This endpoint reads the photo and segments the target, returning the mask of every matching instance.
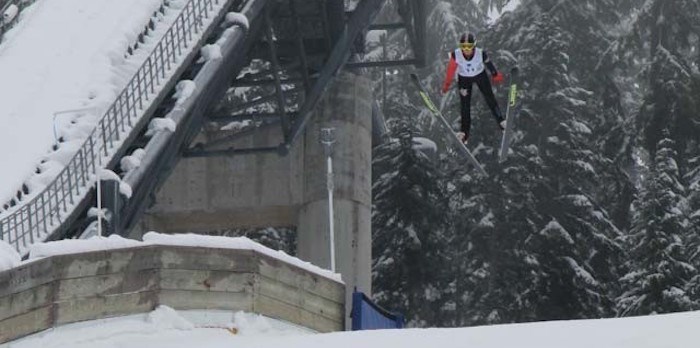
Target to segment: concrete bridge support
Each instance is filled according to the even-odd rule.
[[[371,193],[372,96],[369,83],[365,78],[350,74],[342,74],[329,89],[317,107],[317,113],[308,127],[304,138],[305,168],[303,201],[299,213],[298,236],[298,253],[300,258],[325,267],[330,266],[328,207],[326,180],[326,164],[323,144],[319,143],[319,135],[322,128],[335,128],[335,141],[333,145],[335,250],[337,271],[343,275],[343,280],[348,284],[347,295],[351,296],[354,286],[368,294],[371,293]],[[349,296],[346,302],[350,303]]]
[[[326,160],[324,145],[320,143],[320,128],[335,128],[335,144],[333,144],[336,272],[341,273],[347,288],[347,305],[354,287],[371,294],[371,181],[372,97],[370,81],[364,77],[349,73],[341,73],[327,91],[319,103],[302,139],[291,148],[287,156],[281,157],[274,153],[261,153],[223,157],[183,158],[156,196],[156,204],[150,209],[132,234],[136,238],[141,233],[151,230],[167,233],[208,231],[243,227],[296,226],[298,234],[298,257],[325,268],[330,268],[328,209],[326,182]],[[221,149],[277,146],[282,138],[279,124],[259,129],[222,146]]]

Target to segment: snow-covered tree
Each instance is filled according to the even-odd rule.
[[[594,146],[592,125],[598,110],[595,103],[591,103],[593,92],[585,88],[571,67],[576,65],[573,45],[580,35],[571,22],[571,13],[565,9],[558,9],[555,1],[530,1],[529,5],[503,19],[503,27],[496,30],[488,38],[502,44],[501,60],[516,61],[522,70],[525,108],[516,122],[517,132],[513,150],[514,154],[501,169],[501,186],[508,188],[496,210],[495,215],[500,224],[515,225],[527,233],[514,234],[519,242],[514,244],[513,254],[519,256],[527,267],[528,275],[510,280],[511,287],[523,294],[539,294],[529,298],[525,308],[531,316],[501,317],[505,321],[597,317],[611,313],[614,287],[610,284],[617,280],[618,264],[622,256],[621,247],[614,241],[621,234],[599,200],[603,175],[616,169]],[[532,175],[520,189],[529,191],[531,208],[518,211],[519,215],[510,214],[512,192],[519,189],[517,181],[508,178],[512,173],[528,172]],[[519,167],[528,163],[537,163],[524,168]],[[525,296],[516,297],[512,295],[522,303]],[[511,285],[519,281],[518,288]],[[518,159],[527,158],[527,163]],[[571,302],[567,307],[561,304]],[[524,267],[520,264],[511,267]]]
[[[698,272],[687,260],[684,236],[689,223],[683,211],[683,200],[684,188],[679,181],[673,141],[664,137],[658,144],[650,176],[646,178],[643,191],[636,204],[637,209],[632,232],[626,239],[631,252],[629,273],[622,278],[624,291],[617,301],[618,316],[626,316],[673,312],[694,309],[693,301],[686,291],[687,282]]]
[[[455,240],[453,244],[457,249],[455,253],[461,277],[456,282],[456,302],[463,315],[456,325],[471,325],[529,321],[538,320],[533,308],[538,300],[536,278],[532,268],[537,268],[531,253],[525,250],[524,239],[538,231],[537,225],[544,219],[538,214],[535,189],[541,176],[541,162],[536,147],[530,146],[524,151],[519,151],[508,161],[516,164],[509,167],[506,174],[488,178],[480,182],[464,180],[458,182],[455,200],[462,203],[457,206]]]
[[[426,326],[437,322],[442,307],[444,286],[442,278],[449,263],[445,252],[450,242],[448,234],[448,220],[444,218],[447,211],[442,178],[433,161],[416,146],[413,129],[407,124],[403,123],[398,126],[393,140],[375,150],[375,178],[373,186],[373,278],[374,298],[383,306],[404,312],[411,326]]]
[[[671,2],[660,0],[647,0],[637,14],[624,48],[628,59],[632,60],[645,67],[643,73],[646,95],[637,120],[639,129],[644,136],[644,147],[652,157],[657,143],[662,139],[662,130],[667,129],[675,143],[681,175],[686,174],[686,161],[694,156],[689,151],[697,155],[699,126],[697,112],[697,90],[693,97],[693,85],[697,77],[700,60],[700,0],[679,0]]]

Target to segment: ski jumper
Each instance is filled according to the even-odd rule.
[[[489,59],[487,53],[480,48],[476,47],[472,56],[468,58],[458,49],[451,53],[443,86],[443,93],[449,89],[456,71],[458,76],[458,85],[460,98],[461,112],[461,132],[462,130],[468,137],[471,125],[471,115],[470,110],[471,102],[472,86],[475,82],[485,98],[486,102],[498,124],[504,119],[493,92],[490,80],[486,72],[486,67],[494,76],[498,73],[494,65]]]

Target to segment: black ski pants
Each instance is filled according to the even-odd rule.
[[[473,77],[465,77],[458,74],[458,91],[460,96],[461,114],[461,131],[467,134],[469,134],[471,126],[471,105],[472,87],[475,82],[479,89],[484,96],[486,102],[498,124],[504,120],[503,116],[499,107],[492,89],[491,83],[487,74],[486,69],[483,72]]]

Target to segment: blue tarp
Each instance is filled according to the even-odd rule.
[[[383,329],[404,328],[404,315],[391,313],[380,307],[374,303],[362,292],[355,291],[353,293],[351,317],[352,317],[352,331],[361,330]]]

